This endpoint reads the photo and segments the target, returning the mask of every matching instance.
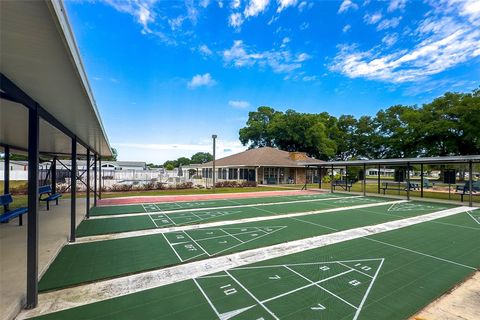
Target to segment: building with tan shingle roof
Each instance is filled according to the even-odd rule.
[[[318,173],[316,169],[306,169],[306,164],[319,163],[323,163],[323,161],[309,157],[303,152],[289,152],[269,147],[262,147],[260,148],[250,149],[239,153],[216,160],[216,178],[218,181],[225,180],[242,180],[255,181],[260,184],[286,184],[291,183],[302,184],[306,182],[314,182],[318,181]],[[209,162],[198,166],[204,178],[212,178],[213,162]]]

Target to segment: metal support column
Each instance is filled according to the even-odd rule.
[[[216,171],[215,173],[216,167],[216,141],[217,135],[212,135],[213,143],[213,158],[212,175],[212,184],[213,192],[215,192],[215,181]],[[255,179],[257,178],[256,176]]]
[[[331,193],[333,193],[333,189],[334,177],[334,167],[332,164],[331,169],[331,176],[330,183],[331,187],[330,190],[331,188]]]
[[[345,191],[349,190],[348,189],[348,166],[345,166]]]
[[[363,169],[363,195],[366,196],[366,165],[364,162]]]
[[[98,159],[99,161],[99,169],[98,167],[99,173],[99,186],[98,195],[98,199],[101,200],[102,194],[102,166],[101,157],[100,155]]]
[[[473,165],[472,161],[469,161],[469,206],[471,207],[474,205],[472,204],[473,198],[472,200],[473,192]]]
[[[27,284],[26,309],[36,308],[38,301],[38,217],[39,197],[38,199],[39,161],[39,119],[38,110],[33,108],[29,110],[28,148],[28,207],[27,240]]]
[[[86,176],[86,218],[88,219],[90,216],[90,162],[91,164],[90,157],[90,149],[87,148],[87,166],[86,171],[87,169]]]
[[[9,188],[10,176],[10,149],[7,145],[4,149],[5,156],[4,161],[4,194],[9,194],[10,192]],[[4,205],[4,212],[8,211],[9,206],[8,205]]]
[[[407,162],[406,175],[407,184],[406,188],[407,196],[407,200],[410,200],[410,163]]]
[[[57,159],[55,156],[52,161],[51,168],[51,184],[52,194],[53,194],[57,193],[57,189],[56,184],[57,180],[56,171],[56,165]]]
[[[71,213],[70,236],[70,242],[75,242],[76,216],[76,196],[77,164],[77,141],[75,136],[71,141],[71,172],[70,170],[71,176]]]
[[[318,171],[319,179],[319,189],[322,189],[322,177],[323,179],[322,174],[322,168],[320,167],[318,167],[319,173]]]
[[[423,199],[424,187],[424,173],[423,162],[420,167],[421,169],[421,177],[420,192],[421,190],[420,195]]]
[[[97,156],[98,155],[94,154],[94,205],[96,208],[97,204]]]
[[[378,194],[380,194],[381,183],[381,179],[380,172],[381,168],[379,164],[378,168],[377,177],[378,175],[377,179],[378,189]]]

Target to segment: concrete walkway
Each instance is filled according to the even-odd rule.
[[[7,224],[0,224],[0,311],[0,320],[6,320],[12,319],[18,314],[25,302],[26,290],[26,269],[27,235],[27,215],[24,215],[23,222],[23,226],[18,226],[18,219],[14,219]],[[39,278],[45,272],[60,250],[68,241],[70,226],[70,199],[60,201],[57,207],[53,202],[50,207],[50,211],[46,211],[45,204],[40,204],[39,221],[39,249],[38,253],[39,263]],[[82,198],[77,200],[77,225],[82,221],[85,215],[86,200]]]

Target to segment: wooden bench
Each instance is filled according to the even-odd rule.
[[[12,219],[16,218],[17,216],[19,219],[19,226],[22,226],[23,222],[22,219],[22,215],[28,212],[28,208],[24,207],[23,207],[15,209],[6,211],[6,212],[0,215],[0,223],[7,223]],[[0,195],[0,205],[7,206],[13,202],[13,198],[10,194]]]
[[[464,200],[464,196],[469,196],[470,194],[470,184],[471,183],[467,182],[463,185],[457,185],[456,188],[456,193],[458,193],[459,194],[461,198],[461,202],[465,201]],[[472,183],[472,196],[480,196],[480,181],[478,181]]]
[[[58,205],[58,200],[62,195],[59,193],[52,193],[52,189],[50,185],[45,185],[47,186],[43,186],[39,187],[39,200],[41,201],[45,201],[47,205],[47,212],[49,209],[49,202],[52,201],[56,201],[56,205]]]
[[[352,181],[348,182],[344,180],[337,180],[333,182],[333,189],[336,190],[336,187],[340,187],[344,190],[349,192],[352,186]]]
[[[405,191],[407,191],[407,186],[406,182],[405,184],[398,182],[393,183],[391,182],[384,182],[383,185],[382,190],[383,188],[383,193],[386,194],[386,190]],[[409,185],[409,190],[420,190],[420,184],[410,182]]]

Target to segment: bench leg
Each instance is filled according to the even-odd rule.
[[[460,194],[461,198],[461,202],[463,202],[464,198],[464,194]]]
[[[49,211],[49,201],[46,201],[47,207],[47,211]]]
[[[19,226],[22,226],[23,224],[23,217],[22,219],[23,215],[21,213],[19,216]]]
[[[58,197],[56,200],[56,204],[58,207]]]

